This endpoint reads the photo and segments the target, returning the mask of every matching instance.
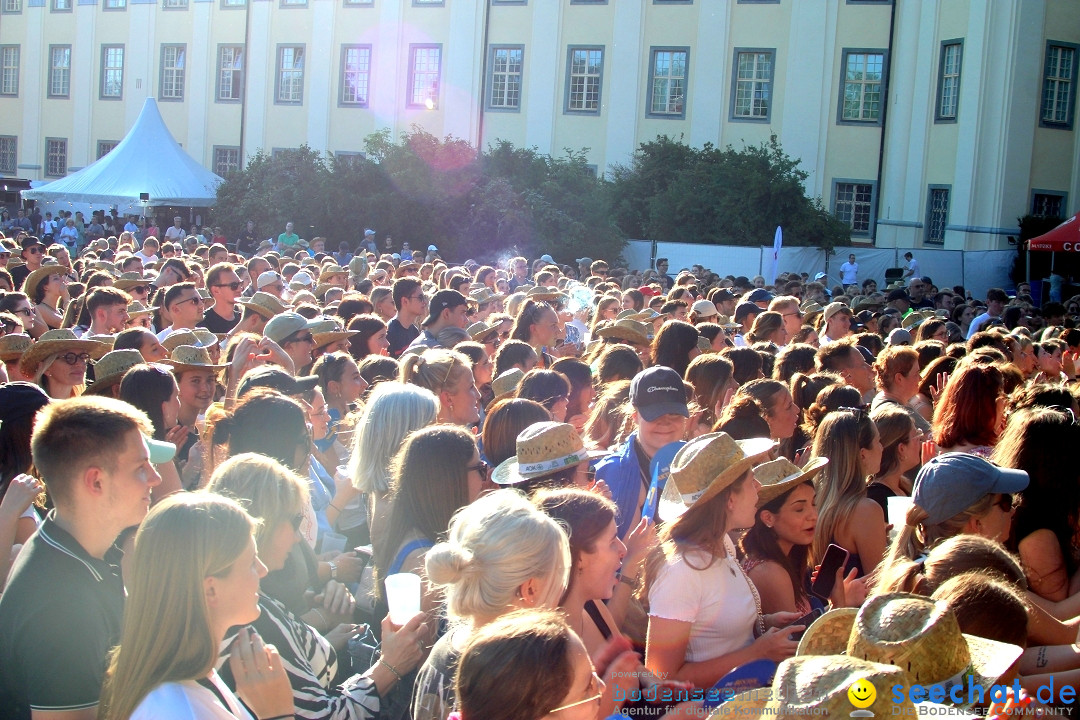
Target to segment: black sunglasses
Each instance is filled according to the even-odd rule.
[[[239,280],[234,282],[214,285],[214,287],[227,287],[234,292],[239,290],[242,284]]]
[[[480,460],[477,464],[466,466],[467,471],[475,471],[479,473],[485,477],[491,467],[486,461]]]

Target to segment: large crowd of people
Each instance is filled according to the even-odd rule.
[[[324,241],[285,234],[241,249],[176,232],[149,237],[143,226],[79,243],[31,234],[26,222],[0,243],[0,717],[124,720],[131,718],[465,720],[547,720],[851,711],[847,687],[859,677],[877,683],[877,698],[857,707],[885,715],[914,712],[915,690],[898,705],[891,687],[985,685],[986,697],[931,696],[941,714],[1071,713],[1071,700],[1046,700],[1039,688],[1080,682],[1080,476],[1065,450],[1079,439],[1080,299],[1036,306],[1027,287],[989,290],[984,301],[918,274],[914,258],[894,283],[860,277],[854,254],[841,269],[842,285],[788,271],[770,282],[695,265],[672,274],[663,257],[641,271],[603,260],[510,257],[494,264],[444,262],[433,244],[425,252],[377,244],[371,230],[360,247],[327,254]],[[763,695],[727,693],[730,673],[755,668]]]

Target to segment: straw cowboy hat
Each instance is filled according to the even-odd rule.
[[[182,345],[187,345],[199,347],[204,347],[204,342],[191,330],[178,330],[167,336],[161,343],[166,350],[170,352]]]
[[[27,335],[19,333],[12,333],[0,337],[0,361],[7,362],[15,360],[21,357],[34,343],[33,339]]]
[[[956,717],[974,717],[930,702],[914,704],[905,692],[902,702],[894,702],[892,687],[907,685],[904,673],[898,667],[840,655],[795,657],[780,662],[770,687],[744,692],[716,708],[709,718],[748,717],[752,716],[775,718],[782,720],[804,720],[808,717],[914,717],[918,715],[934,715]],[[856,707],[849,690],[869,684],[875,692]]]
[[[128,306],[128,313],[130,318],[133,318],[150,314],[157,310],[158,306],[145,307],[140,301],[132,301]]]
[[[349,273],[349,270],[341,266],[334,263],[325,263],[322,267],[319,274],[320,283],[327,282],[330,277],[338,276],[347,277]]]
[[[513,368],[504,372],[492,380],[492,389],[495,395],[495,400],[503,399],[514,394],[525,375],[524,371],[519,368]]]
[[[209,369],[215,370],[227,367],[227,364],[214,364],[211,359],[205,347],[199,347],[188,345],[180,345],[171,352],[169,358],[162,362],[169,365],[178,373],[191,370]]]
[[[733,321],[730,315],[718,314],[713,322],[721,326],[726,331],[740,329],[740,324]]]
[[[150,281],[141,274],[137,272],[124,272],[119,277],[114,280],[114,287],[124,290],[140,285],[149,285]]]
[[[478,306],[506,297],[505,295],[494,293],[486,286],[482,288],[470,291],[468,296],[469,302]]]
[[[512,485],[575,466],[584,461],[605,456],[607,452],[603,450],[587,450],[580,436],[571,424],[548,421],[533,424],[519,434],[516,441],[516,456],[508,459],[495,468],[492,477],[493,482],[499,485]]]
[[[288,308],[280,299],[269,293],[259,291],[254,293],[251,297],[239,300],[239,303],[252,310],[268,320],[279,314],[286,312]]]
[[[806,466],[801,468],[786,458],[782,457],[762,464],[754,468],[756,478],[761,485],[757,505],[759,509],[773,500],[803,483],[812,479],[829,463],[829,459],[824,457],[816,457],[811,459]]]
[[[596,335],[602,338],[620,340],[640,345],[648,345],[650,341],[650,335],[648,326],[635,320],[627,319],[621,319],[610,325],[601,328],[596,331]]]
[[[496,332],[502,323],[501,321],[489,323],[484,321],[480,321],[469,325],[466,329],[472,341],[482,342],[489,335]]]
[[[65,275],[69,270],[64,266],[56,264],[52,265],[45,265],[29,273],[24,282],[22,292],[34,303],[34,295],[40,284],[44,281],[51,275]]]
[[[758,438],[737,441],[727,434],[720,432],[702,435],[686,443],[675,456],[670,466],[670,475],[663,492],[662,501],[659,505],[661,519],[667,522],[673,521],[698,502],[705,502],[717,495],[732,484],[777,445],[772,439]]]
[[[566,297],[564,294],[550,288],[543,286],[536,286],[529,289],[526,293],[526,300],[543,301],[552,301],[562,299]]]
[[[125,373],[131,368],[145,362],[140,352],[134,349],[122,349],[109,351],[94,364],[94,382],[87,387],[85,394],[103,394],[109,389],[121,381]]]
[[[869,598],[861,608],[843,608],[826,613],[809,627],[799,644],[797,655],[833,655],[841,653],[875,662],[894,665],[902,670],[908,679],[904,684],[945,685],[947,698],[950,686],[967,684],[969,674],[974,684],[990,687],[1005,673],[1022,653],[1021,647],[962,633],[955,616],[943,601],[906,593],[887,593]]]
[[[344,339],[352,337],[360,333],[358,330],[348,330],[344,329],[336,322],[330,319],[316,320],[311,329],[316,348],[321,348]]]
[[[37,369],[46,358],[69,352],[87,352],[92,359],[98,359],[109,351],[109,346],[104,343],[93,340],[77,338],[70,329],[56,329],[45,332],[32,347],[25,351],[20,360],[20,368],[25,375],[30,376],[36,375]]]

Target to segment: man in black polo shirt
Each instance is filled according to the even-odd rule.
[[[66,720],[94,719],[109,650],[119,641],[125,592],[119,570],[120,552],[114,543],[121,532],[139,524],[149,509],[152,489],[162,481],[152,463],[171,460],[174,446],[144,439],[153,433],[148,417],[125,402],[102,397],[83,397],[50,404],[38,413],[31,444],[34,465],[43,479],[55,507],[16,559],[6,588],[0,599],[0,716],[23,719],[62,716]]]

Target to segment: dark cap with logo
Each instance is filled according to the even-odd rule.
[[[456,290],[442,290],[434,294],[429,304],[429,315],[421,325],[426,326],[431,325],[437,321],[443,310],[468,305],[468,301],[466,297]]]
[[[651,422],[664,415],[673,414],[689,417],[685,387],[682,378],[676,371],[664,366],[654,366],[637,374],[632,381],[630,389],[630,402],[645,420]]]

